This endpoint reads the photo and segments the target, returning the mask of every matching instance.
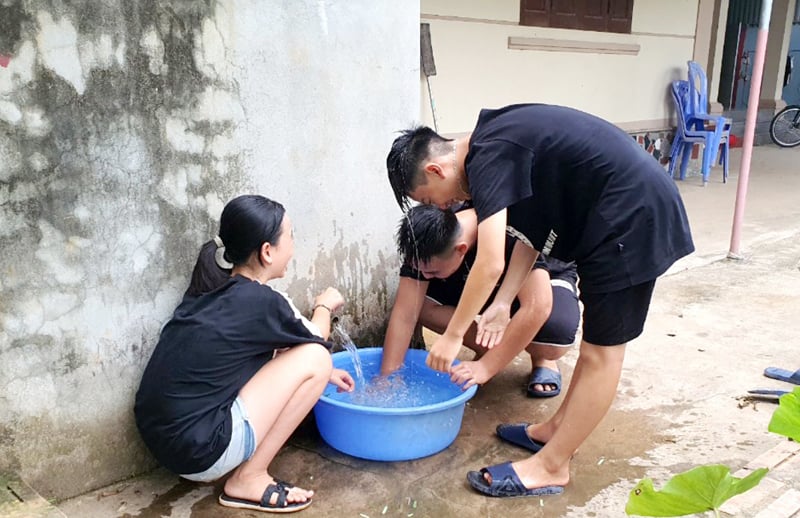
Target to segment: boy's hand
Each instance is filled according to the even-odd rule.
[[[510,307],[507,303],[493,302],[482,315],[477,325],[476,343],[488,349],[492,348],[500,343],[503,337],[505,329],[510,321]]]
[[[344,299],[339,291],[332,287],[328,287],[319,295],[315,299],[314,305],[323,305],[328,308],[333,312],[341,308],[344,304]]]
[[[355,382],[351,375],[346,371],[342,369],[334,368],[331,375],[330,382],[331,383],[337,386],[337,392],[352,392],[355,387]]]
[[[488,371],[480,361],[464,361],[453,367],[451,371],[451,381],[461,387],[463,391],[476,384],[480,385],[486,383],[491,377]]]
[[[380,370],[379,377],[383,378],[387,377],[399,369],[401,365],[396,366],[392,366],[388,365],[384,366],[382,365]]]
[[[450,368],[462,344],[462,339],[448,336],[444,334],[432,346],[426,359],[426,364],[431,368],[437,371],[446,373],[450,373]]]

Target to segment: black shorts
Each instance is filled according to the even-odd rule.
[[[562,278],[554,278],[550,280],[552,292],[552,307],[550,315],[532,341],[537,344],[568,347],[574,344],[580,318],[580,312],[575,281],[572,277],[566,276]],[[440,305],[456,307],[459,301],[461,291],[455,291],[444,283],[431,283],[426,294],[428,299]],[[511,316],[519,309],[519,301],[515,299],[511,309]],[[487,302],[487,308],[491,301]]]
[[[584,304],[583,317],[583,329],[582,340],[592,344],[608,346],[625,344],[641,334],[647,315],[655,283],[655,279],[617,291],[606,293],[580,293],[580,299]]]
[[[570,346],[574,343],[580,319],[580,312],[576,293],[577,289],[571,279],[551,279],[552,291],[552,309],[549,317],[532,341],[539,344],[559,346]]]

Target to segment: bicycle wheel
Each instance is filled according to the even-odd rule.
[[[771,138],[778,146],[785,147],[793,147],[800,144],[800,106],[795,105],[791,105],[778,112],[770,123],[770,134]]]

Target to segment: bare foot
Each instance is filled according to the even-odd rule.
[[[550,440],[553,434],[548,428],[545,423],[535,423],[529,424],[526,429],[526,433],[531,440],[544,444],[546,444]]]
[[[553,429],[549,427],[548,423],[535,423],[527,425],[526,432],[529,438],[536,442],[546,444],[552,437],[554,433]],[[576,449],[570,457],[571,460],[578,453],[580,449]]]

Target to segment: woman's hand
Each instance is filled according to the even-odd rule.
[[[355,387],[355,382],[351,375],[346,371],[342,369],[334,368],[331,375],[330,382],[331,383],[337,386],[337,392],[352,392]]]
[[[339,291],[332,287],[328,287],[320,294],[315,299],[311,315],[311,321],[318,327],[321,337],[327,341],[330,337],[333,313],[338,310],[344,305],[344,301],[343,297]]]
[[[451,381],[461,387],[463,391],[476,384],[481,385],[487,382],[491,377],[483,364],[479,361],[464,361],[455,366],[451,370]]]
[[[344,304],[344,298],[338,290],[332,287],[328,287],[320,294],[315,299],[314,306],[324,306],[332,312],[334,312],[341,308]]]
[[[510,320],[510,305],[498,302],[493,302],[480,317],[477,327],[476,343],[483,347],[490,349],[501,342],[505,330]]]

